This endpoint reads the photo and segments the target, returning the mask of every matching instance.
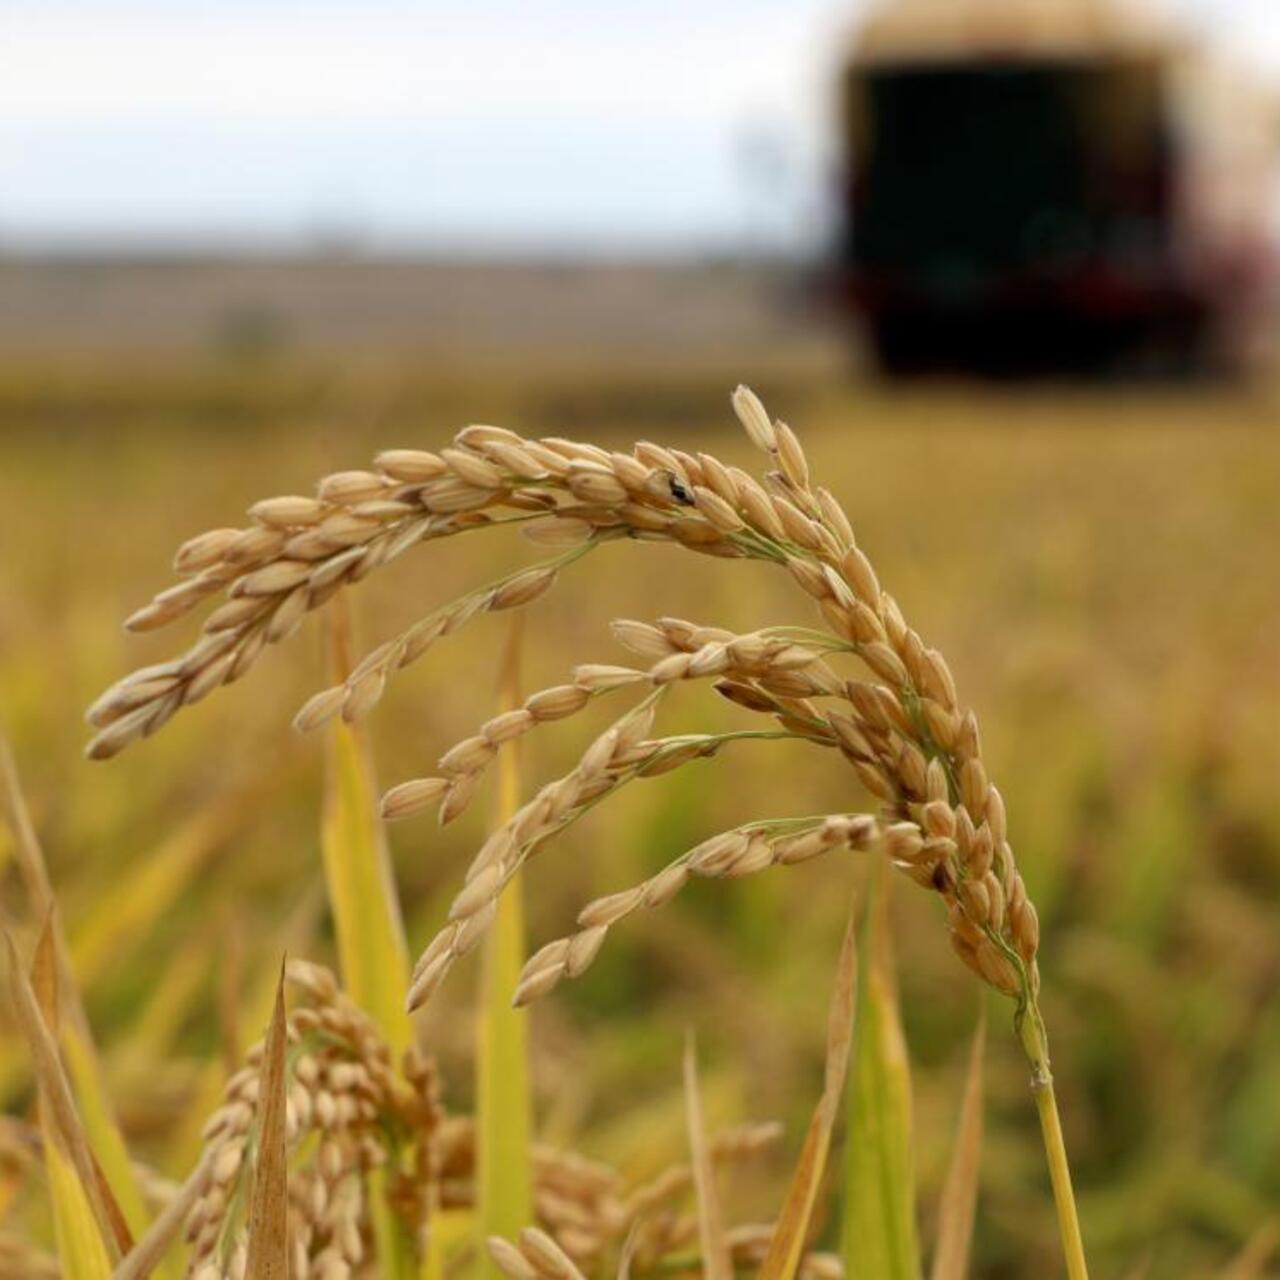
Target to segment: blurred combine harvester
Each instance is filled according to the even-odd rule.
[[[1258,338],[1268,266],[1276,133],[1275,107],[1155,18],[1103,0],[892,0],[863,22],[843,71],[842,120],[846,178],[838,280],[841,295],[860,311],[881,366],[893,374],[952,367],[1006,375],[1059,370],[1186,372],[1244,367]]]

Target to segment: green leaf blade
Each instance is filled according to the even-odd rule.
[[[940,1207],[938,1241],[931,1272],[931,1280],[964,1280],[968,1273],[979,1187],[979,1172],[983,1134],[983,1086],[986,1021],[984,1012],[980,1016],[973,1038],[953,1153],[944,1185]]]
[[[842,1090],[845,1085],[856,1016],[857,964],[855,911],[851,908],[837,968],[836,984],[829,1011],[824,1086],[759,1276],[759,1280],[793,1280],[799,1274],[825,1169]]]
[[[395,1055],[403,1054],[412,1041],[412,1028],[403,1006],[408,980],[408,956],[398,898],[393,883],[384,835],[376,806],[376,790],[362,739],[354,729],[340,723],[330,732],[327,781],[321,841],[329,902],[333,916],[344,988],[356,1003],[374,1019]]]
[[[477,1045],[477,1208],[475,1224],[479,1275],[486,1280],[503,1280],[484,1243],[491,1236],[513,1239],[533,1222],[533,1177],[530,1155],[532,1136],[532,1110],[528,1039],[528,1011],[512,1007],[512,1000],[526,956],[524,915],[521,876],[515,876],[498,899],[496,916],[484,944]],[[519,805],[520,781],[519,761],[515,744],[507,744],[500,751],[498,823],[510,817]],[[519,704],[520,615],[516,615],[508,638],[501,676],[500,706],[503,711]]]
[[[915,1215],[915,1190],[912,1148],[910,1067],[898,1013],[887,918],[888,883],[884,866],[876,865],[862,935],[853,1069],[847,1098],[845,1213],[843,1248],[846,1274],[888,1280],[920,1280],[921,1270]]]

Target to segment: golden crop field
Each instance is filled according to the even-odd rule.
[[[248,505],[271,494],[308,494],[320,475],[365,466],[383,448],[439,449],[468,421],[591,440],[617,450],[643,438],[755,467],[727,395],[743,377],[801,434],[813,474],[845,504],[861,546],[915,628],[942,652],[981,724],[986,768],[1002,790],[1018,864],[1039,913],[1041,996],[1086,1247],[1096,1277],[1268,1276],[1280,1222],[1280,804],[1280,439],[1271,387],[987,390],[943,385],[894,390],[761,358],[759,368],[713,363],[661,377],[643,365],[483,369],[372,361],[355,369],[102,365],[63,383],[45,366],[0,386],[0,713],[48,863],[74,974],[144,1195],[159,1204],[191,1171],[223,1083],[266,1029],[282,955],[339,966],[322,853],[323,736],[293,733],[290,718],[330,677],[326,625],[317,615],[239,681],[108,763],[86,762],[84,708],[115,679],[191,643],[195,625],[128,637],[120,621],[170,582],[172,550],[200,530],[241,522]],[[877,855],[850,851],[727,883],[694,883],[671,904],[617,924],[591,968],[518,1016],[528,1030],[537,1140],[614,1166],[631,1187],[687,1157],[681,1065],[687,1027],[695,1031],[707,1128],[778,1120],[782,1137],[720,1178],[720,1201],[731,1226],[773,1221],[822,1086],[827,1009],[844,920]],[[1059,1275],[1062,1251],[1011,1005],[955,961],[938,898],[894,877],[890,921],[900,1014],[911,1062],[912,1142],[922,1252],[932,1250],[979,1007],[989,1019],[972,1275],[995,1279]],[[570,932],[582,904],[638,882],[705,837],[753,818],[876,808],[841,756],[797,742],[747,742],[624,793],[565,833],[521,874],[530,950]],[[674,616],[745,632],[783,623],[822,626],[820,613],[776,567],[624,541],[604,545],[525,610],[520,681],[525,692],[566,681],[577,662],[631,662],[609,633],[610,619]],[[365,724],[381,788],[433,772],[437,755],[495,713],[509,621],[483,614],[395,678]],[[511,529],[420,546],[348,593],[355,658],[462,592],[548,555]],[[38,1276],[58,1248],[34,1133],[31,1058],[7,1012],[0,1075],[8,1120],[0,1147],[0,1273]],[[500,803],[492,780],[458,821],[442,830],[429,815],[387,827],[411,958],[436,934]],[[443,1105],[456,1118],[486,1105],[473,1065],[482,965],[468,956],[413,1021],[413,1034],[439,1065]],[[566,771],[614,712],[589,707],[580,723],[546,726],[520,749],[525,792]],[[42,923],[13,840],[0,828],[4,919],[29,957]],[[672,693],[666,731],[731,732],[748,713],[695,686]],[[467,1275],[471,1201],[462,1192],[441,1219],[449,1274]],[[840,1179],[832,1174],[813,1220],[817,1248],[840,1252]],[[684,1258],[647,1272],[697,1268],[696,1231]]]

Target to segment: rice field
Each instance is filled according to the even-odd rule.
[[[0,386],[0,712],[47,859],[67,951],[144,1197],[159,1204],[197,1163],[203,1124],[269,1020],[283,953],[292,956],[293,1018],[338,999],[310,963],[347,974],[352,960],[333,908],[333,815],[324,813],[326,745],[288,727],[309,696],[333,683],[332,641],[316,616],[229,687],[105,765],[84,761],[84,708],[127,670],[169,657],[197,634],[124,636],[119,622],[169,584],[172,549],[271,494],[310,493],[315,480],[396,448],[439,449],[466,422],[502,423],[527,435],[574,435],[620,450],[643,438],[756,466],[727,394],[745,376],[800,433],[812,472],[840,498],[883,586],[948,665],[981,722],[984,760],[1003,795],[1019,869],[1039,914],[1039,963],[1058,1100],[1093,1275],[1266,1276],[1280,1218],[1280,1014],[1272,995],[1280,962],[1280,604],[1274,562],[1280,538],[1280,450],[1272,389],[888,391],[762,353],[755,367],[691,366],[663,375],[642,364],[480,369],[368,362],[355,368],[104,365],[65,383],[36,368]],[[485,1034],[527,1036],[538,1159],[566,1151],[610,1167],[633,1190],[689,1157],[687,1097],[697,1097],[701,1129],[743,1149],[718,1181],[730,1228],[773,1221],[822,1090],[828,1010],[851,892],[867,893],[873,856],[854,850],[727,883],[695,882],[661,910],[619,924],[586,972]],[[934,1256],[956,1137],[978,1009],[988,1014],[971,1275],[996,1278],[1058,1275],[1063,1255],[1010,1004],[955,961],[941,903],[898,878],[887,908],[899,1013],[910,1060],[910,1158],[919,1198],[901,1211],[925,1256]],[[529,951],[571,932],[582,905],[650,878],[685,849],[752,818],[875,809],[877,803],[840,757],[793,742],[749,743],[624,793],[563,834],[522,878]],[[578,662],[627,663],[609,620],[678,617],[746,633],[787,622],[820,627],[821,615],[775,567],[623,541],[602,546],[525,609],[518,678],[521,695],[566,681]],[[364,723],[378,790],[433,772],[438,755],[512,702],[509,619],[494,612],[404,669]],[[477,1191],[495,1171],[461,1118],[496,1104],[474,1048],[493,975],[464,955],[449,980],[404,1027],[398,998],[366,1014],[421,1046],[420,1105],[442,1106],[463,1188],[440,1218],[444,1266],[470,1275]],[[472,587],[547,556],[512,529],[419,547],[348,594],[353,659]],[[444,923],[468,863],[502,813],[506,779],[442,829],[425,817],[385,829],[410,958]],[[0,1266],[25,1276],[56,1255],[46,1178],[31,1148],[32,1059],[15,1030],[0,1045],[7,1128],[0,1152]],[[518,768],[525,791],[566,772],[615,713],[591,705],[578,724],[546,724],[523,744]],[[841,1171],[858,1166],[843,1126],[813,1221],[816,1277],[841,1250]],[[42,926],[9,833],[0,834],[4,919],[29,957]],[[667,731],[723,733],[741,726],[733,705],[676,690]],[[508,1273],[554,1274],[564,1263],[511,1221]],[[704,1222],[695,1222],[682,1266],[707,1272]],[[687,1028],[696,1032],[696,1092],[682,1086]],[[752,1271],[761,1259],[744,1233],[732,1265]]]

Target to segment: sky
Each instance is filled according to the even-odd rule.
[[[832,169],[829,91],[842,42],[867,1],[803,0],[448,0],[0,0],[0,249],[112,244],[137,249],[196,244],[276,247],[319,243],[425,247],[640,250],[802,245],[819,233]],[[1163,0],[1168,8],[1280,85],[1280,0]]]

